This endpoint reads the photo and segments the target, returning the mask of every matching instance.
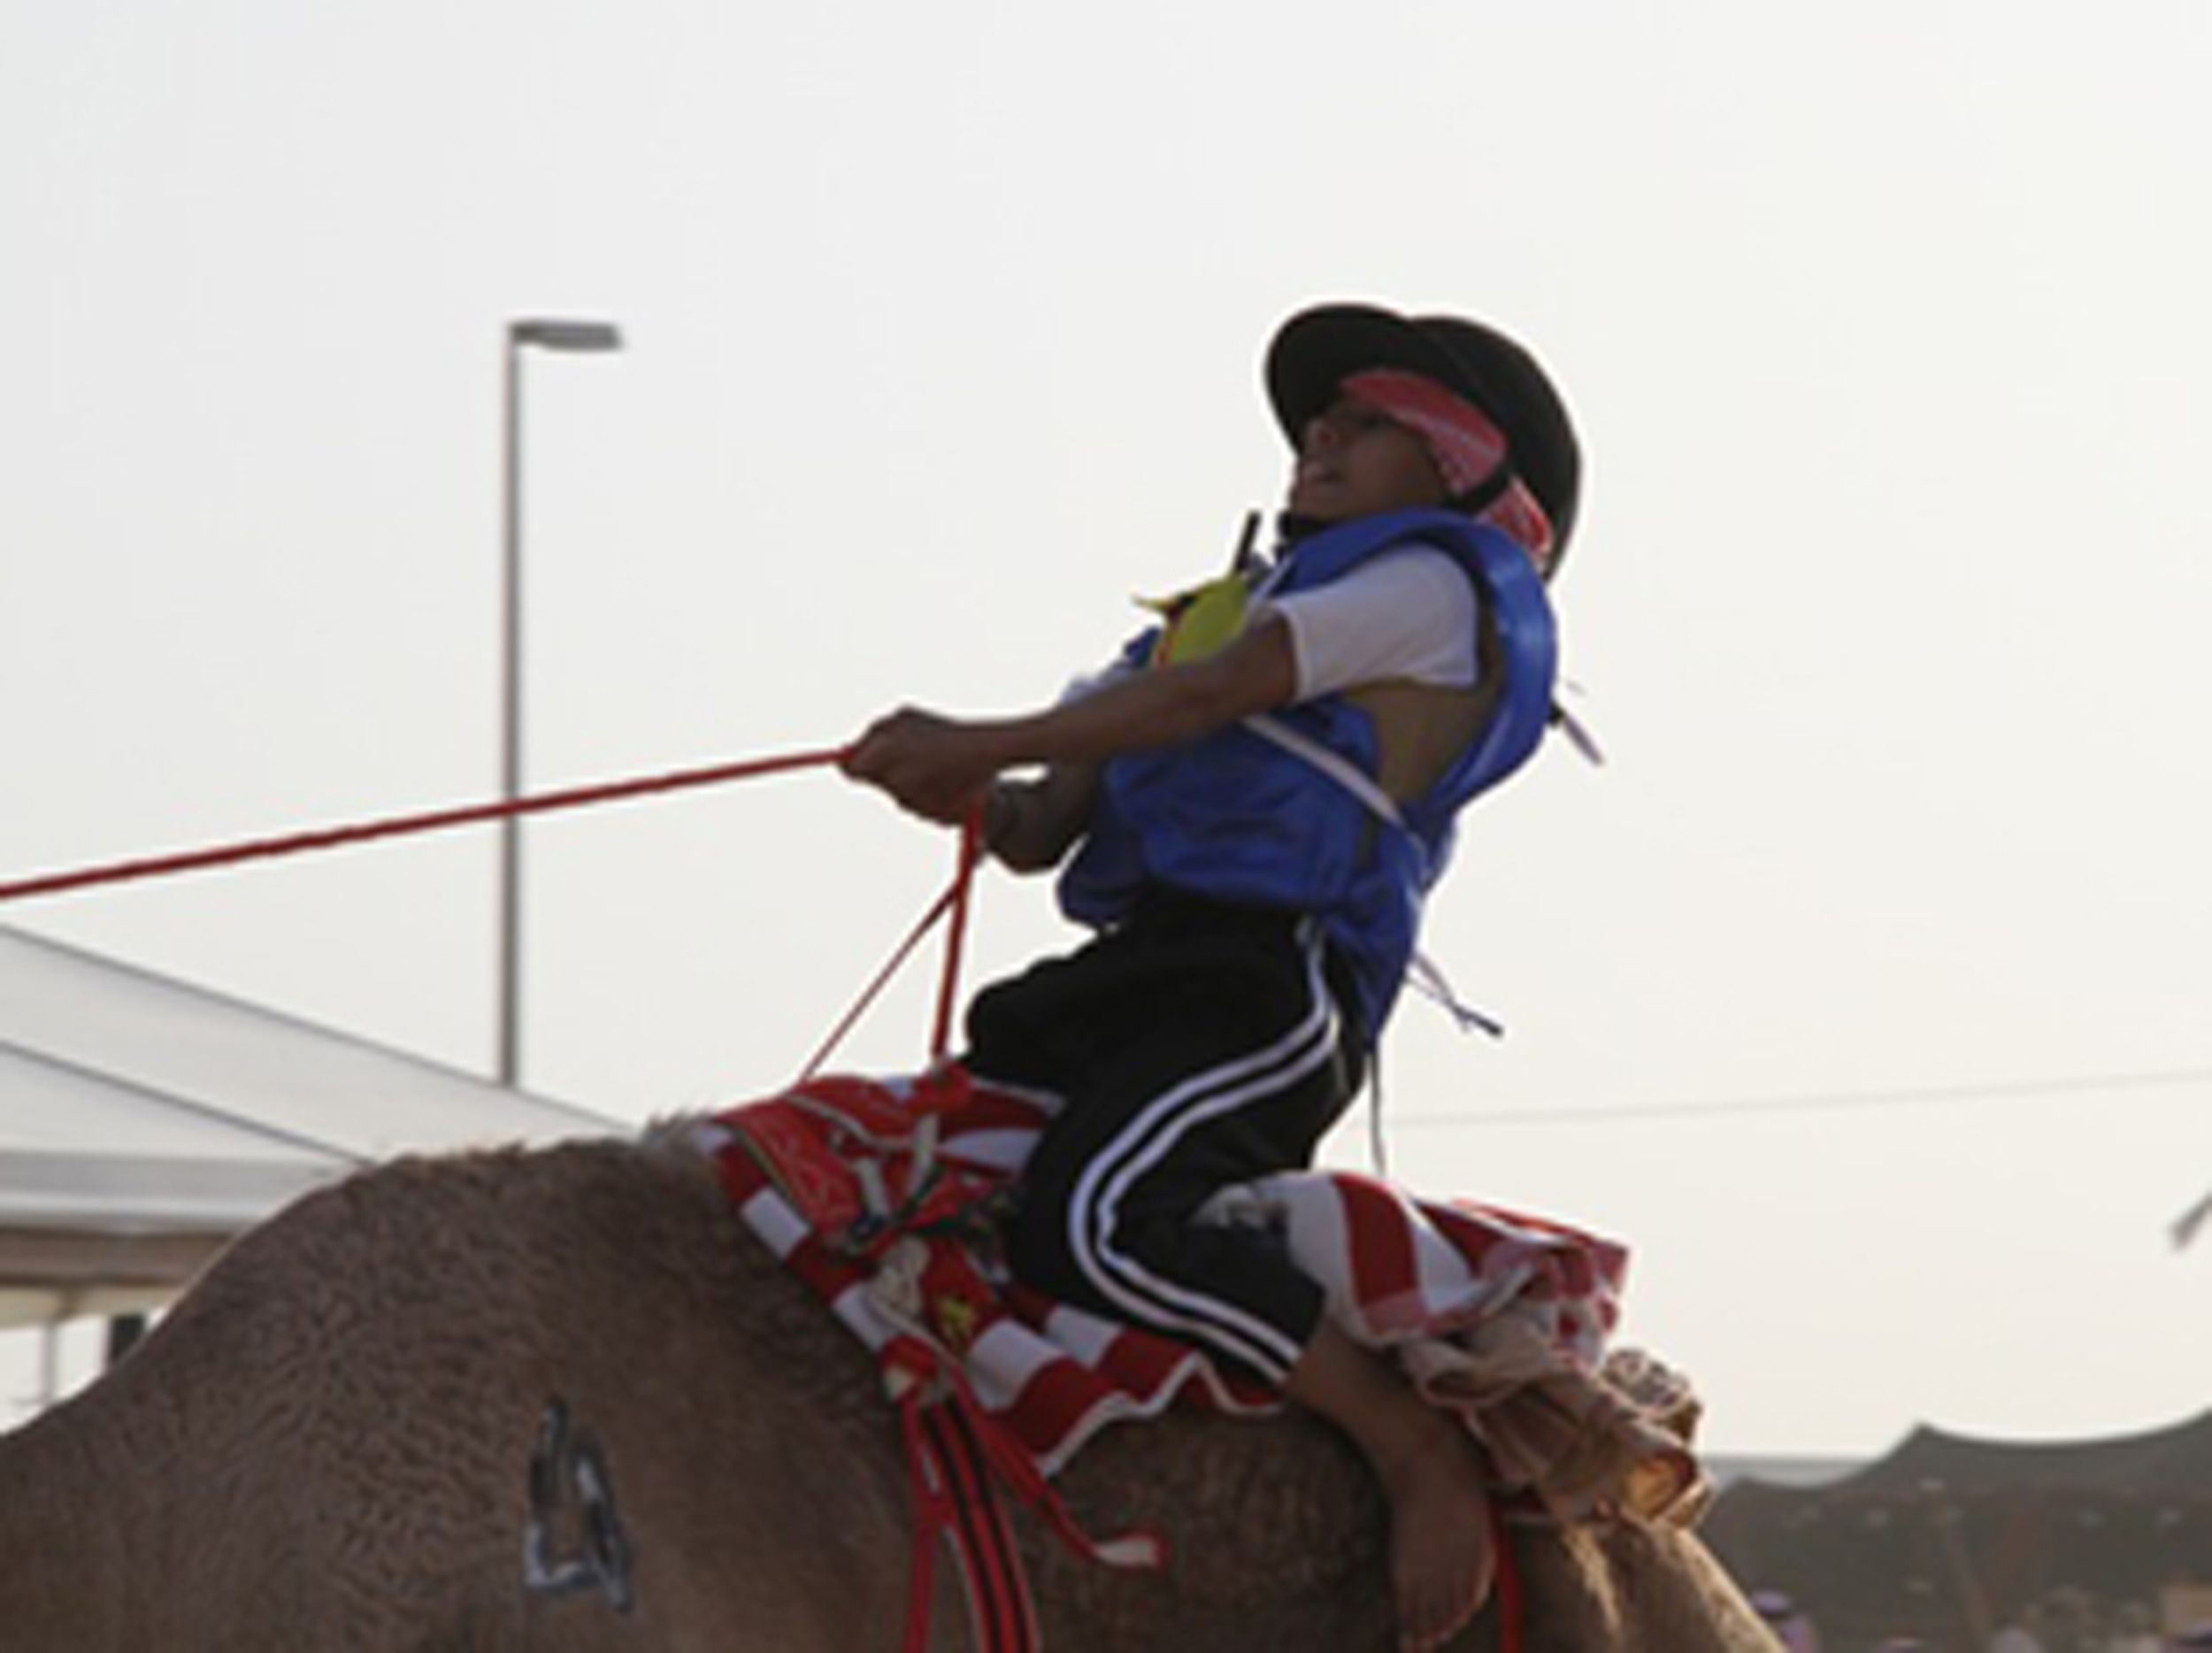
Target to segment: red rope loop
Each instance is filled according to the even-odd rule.
[[[979,807],[964,821],[959,836],[955,874],[951,881],[910,929],[804,1065],[795,1083],[803,1084],[817,1073],[936,924],[950,913],[929,1050],[931,1068],[941,1067],[949,1053],[971,889],[981,851],[981,818]]]

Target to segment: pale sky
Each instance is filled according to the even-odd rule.
[[[1384,1052],[1391,1172],[1426,1194],[1470,1194],[1602,1228],[1634,1249],[1627,1334],[1693,1374],[1722,1449],[1875,1454],[1915,1424],[2032,1439],[2144,1429],[2195,1413],[2212,1392],[2212,1242],[2175,1255],[2164,1226],[2212,1185],[2212,759],[2197,725],[2212,696],[2211,321],[2212,7],[1919,0],[1851,6],[1424,4],[102,4],[20,0],[0,12],[0,730],[9,775],[0,876],[485,798],[496,791],[500,334],[520,314],[611,319],[625,351],[526,367],[527,780],[541,788],[836,742],[901,699],[970,712],[1023,709],[1106,654],[1138,619],[1128,601],[1216,571],[1248,506],[1277,504],[1287,468],[1256,374],[1272,327],[1302,303],[1348,296],[1481,316],[1540,352],[1578,415],[1589,479],[1576,547],[1557,588],[1569,671],[1612,762],[1593,771],[1562,744],[1473,813],[1425,942],[1463,993],[1510,1026],[1495,1045],[1409,999]],[[826,775],[547,820],[530,828],[526,1082],[626,1119],[748,1098],[785,1081],[943,880],[949,842]],[[8,908],[12,922],[478,1070],[494,1050],[494,837],[481,831]],[[972,942],[979,979],[1065,940],[1045,885],[991,877]],[[847,1065],[897,1070],[921,1056],[930,983],[918,968],[846,1050]],[[1331,1153],[1366,1163],[1365,1104]]]

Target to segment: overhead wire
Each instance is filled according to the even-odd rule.
[[[1467,1129],[1495,1126],[1533,1126],[1601,1123],[1655,1123],[1718,1118],[1752,1118],[1866,1110],[1913,1108],[2011,1097],[2045,1097],[2212,1085],[2212,1065],[2070,1076],[2048,1079],[1938,1085],[1751,1098],[1491,1110],[1457,1114],[1398,1114],[1389,1122],[1393,1127],[1412,1130]]]

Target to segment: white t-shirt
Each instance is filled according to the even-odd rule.
[[[1460,566],[1446,551],[1416,542],[1382,552],[1320,588],[1271,597],[1266,578],[1256,588],[1247,615],[1247,627],[1271,612],[1283,617],[1291,639],[1296,675],[1294,699],[1301,701],[1389,679],[1450,688],[1474,688],[1480,679],[1476,631],[1479,617],[1473,588]],[[1060,697],[1063,703],[1085,697],[1133,669],[1125,662],[1071,680]]]
[[[1288,627],[1296,664],[1296,698],[1302,701],[1388,679],[1452,688],[1471,688],[1479,681],[1477,597],[1464,571],[1446,551],[1415,543],[1380,553],[1320,588],[1275,597],[1260,587],[1249,614],[1253,623],[1270,612],[1282,616]]]

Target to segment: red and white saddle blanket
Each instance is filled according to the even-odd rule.
[[[1048,1098],[987,1086],[950,1065],[915,1080],[818,1077],[772,1099],[730,1110],[691,1126],[746,1224],[878,1357],[895,1400],[922,1386],[956,1392],[1000,1472],[1057,1511],[1043,1483],[1105,1426],[1186,1403],[1244,1415],[1276,1410],[1282,1398],[1187,1345],[1042,1297],[1012,1281],[996,1258],[993,1219],[1054,1103]],[[1225,1190],[1207,1208],[1206,1220],[1270,1224],[1282,1231],[1293,1259],[1326,1288],[1332,1314],[1362,1344],[1391,1351],[1427,1398],[1458,1413],[1482,1449],[1501,1493],[1566,1520],[1625,1510],[1656,1518],[1694,1519],[1706,1487],[1685,1442],[1696,1407],[1683,1382],[1655,1362],[1605,1347],[1617,1321],[1627,1256],[1619,1245],[1563,1225],[1470,1201],[1422,1201],[1371,1176],[1318,1171],[1276,1175]],[[1142,1565],[1157,1560],[1156,1547],[1141,1535],[1098,1545],[1063,1530],[1102,1560]]]

